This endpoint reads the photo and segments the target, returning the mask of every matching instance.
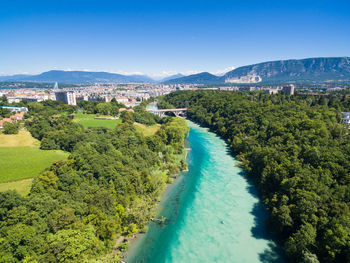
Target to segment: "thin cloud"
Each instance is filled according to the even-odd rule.
[[[149,76],[156,80],[159,80],[164,78],[167,77],[178,74],[180,74],[176,71],[163,71],[160,73],[155,73],[149,74]]]
[[[216,72],[210,72],[213,74],[219,76],[223,75],[228,72],[233,70],[237,67],[231,66],[229,67],[228,67],[224,69],[215,71]]]
[[[92,69],[84,68],[86,69],[70,68],[71,67],[66,68],[52,67],[51,69],[55,70],[72,71],[96,72],[107,72],[125,75],[146,75],[156,80],[159,80],[173,75],[180,74],[186,76],[200,73],[206,71],[204,70],[195,70],[181,71],[177,71],[173,70],[163,71],[159,73],[147,73],[140,71],[132,71],[132,72],[121,70],[105,70],[107,69],[101,70]],[[224,75],[226,73],[236,68],[232,66],[219,70],[215,71],[211,71],[210,73],[218,76]],[[19,72],[15,74],[39,74],[43,72],[31,72],[33,73],[25,72]],[[3,76],[14,75],[14,74],[4,73],[6,72],[0,72],[0,76]]]
[[[203,72],[204,71],[195,70],[191,70],[189,71],[184,72],[180,73],[186,76],[196,74]]]

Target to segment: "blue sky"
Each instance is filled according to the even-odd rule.
[[[272,60],[326,56],[350,56],[350,1],[301,0],[269,1],[248,0],[214,1],[199,0],[177,1],[137,1],[133,0],[115,1],[98,0],[92,1],[57,0],[35,1],[0,0],[0,74],[37,73],[53,69],[105,71],[124,73],[133,73],[138,72],[151,75],[168,75],[175,72],[187,73],[206,71],[217,73],[229,68]]]

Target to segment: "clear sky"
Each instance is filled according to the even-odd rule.
[[[217,73],[227,68],[234,67],[272,60],[327,56],[350,56],[350,1],[326,0],[286,0],[274,1],[253,0],[227,1],[213,0],[161,1],[149,0],[145,1],[125,0],[121,1],[91,0],[78,1],[54,0],[36,1],[0,0],[0,74],[29,73],[37,73],[53,69],[104,71],[127,73],[139,72],[152,75],[165,75],[174,72],[182,72],[187,73],[203,71]]]

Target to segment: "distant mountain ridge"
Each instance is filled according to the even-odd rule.
[[[292,60],[286,60],[266,62],[242,67],[236,69],[225,74],[223,80],[226,82],[239,83],[251,81],[252,82],[316,82],[339,81],[350,81],[350,57],[330,57],[328,58],[310,58],[298,60],[294,59]]]
[[[113,73],[103,72],[72,71],[55,70],[51,70],[37,75],[17,75],[5,77],[4,76],[0,78],[0,81],[17,81],[40,82],[56,82],[70,84],[77,84],[100,83],[139,83],[154,82],[154,80],[147,76],[141,75],[125,75]]]
[[[32,76],[31,75],[21,74],[15,74],[17,75],[7,76],[0,76],[0,81],[8,81],[8,79],[20,79],[28,77]]]
[[[144,75],[125,75],[113,73],[103,72],[71,71],[53,70],[36,75],[24,75],[0,76],[0,81],[16,81],[39,82],[47,82],[51,83],[56,82],[70,84],[114,83],[153,83],[176,84],[218,84],[231,83],[235,84],[246,83],[309,83],[342,82],[350,82],[350,57],[319,57],[321,58],[292,59],[266,62],[240,67],[228,72],[222,76],[217,76],[207,72],[200,73],[186,76],[178,74],[164,78],[158,81]]]
[[[224,75],[220,77],[214,75],[207,72],[184,77],[165,82],[171,84],[190,84],[195,83],[200,84],[237,83],[298,83],[305,82],[309,83],[326,82],[341,82],[350,81],[350,57],[334,57],[324,58],[310,58],[298,60],[295,59],[266,62],[240,67],[228,72]]]
[[[164,82],[166,84],[217,84],[221,82],[222,82],[221,78],[208,72],[203,72],[201,73],[195,74],[174,79],[169,80]]]
[[[180,78],[185,76],[185,75],[178,73],[179,74],[172,75],[164,78],[158,81],[158,82],[162,82],[171,81],[169,80]]]

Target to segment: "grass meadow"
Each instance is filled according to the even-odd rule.
[[[62,151],[56,150],[41,150],[37,148],[26,146],[22,147],[0,147],[0,183],[7,182],[29,178],[37,177],[41,171],[50,166],[53,161],[67,158],[68,154]]]
[[[15,189],[22,193],[28,193],[30,188],[31,182],[30,178],[37,177],[43,170],[51,165],[53,161],[65,159],[68,157],[68,153],[57,150],[40,150],[39,147],[40,143],[31,136],[29,132],[24,130],[15,135],[10,135],[0,134],[0,191],[11,189]]]
[[[85,114],[81,112],[77,112],[79,113],[74,114],[74,121],[84,126],[84,128],[94,127],[98,127],[113,128],[118,124],[122,122],[120,119],[113,120],[103,119],[95,119],[95,117],[99,117],[95,114]],[[109,117],[111,116],[106,116]]]
[[[123,121],[120,119],[115,120],[101,119],[95,119],[95,117],[103,117],[96,114],[85,114],[81,112],[77,112],[79,113],[74,114],[74,121],[84,126],[84,128],[95,127],[99,127],[112,128],[117,127],[115,126]],[[142,132],[145,136],[149,136],[155,134],[158,130],[160,126],[159,124],[148,126],[138,123],[135,122],[134,124],[138,130]],[[106,117],[111,117],[109,116],[103,116]]]
[[[28,131],[24,130],[20,130],[18,134],[13,135],[9,135],[1,134],[0,132],[0,147],[16,147],[21,146],[38,147],[40,146],[40,142],[31,136],[31,135]]]
[[[15,190],[19,193],[24,196],[28,194],[30,191],[33,179],[31,178],[27,179],[25,179],[17,181],[15,181],[4,183],[0,183],[0,192],[8,190]]]
[[[53,161],[65,159],[67,158],[69,154],[65,152],[57,150],[39,150],[40,142],[32,137],[30,133],[25,130],[21,130],[17,135],[10,135],[0,134],[0,191],[11,190],[17,190],[20,194],[25,195],[29,193],[33,178],[37,177],[42,171],[50,166]],[[82,124],[85,128],[92,127],[99,127],[114,128],[117,124],[121,123],[121,120],[107,120],[93,119],[97,116],[94,114],[89,114],[77,113],[75,116],[75,121]],[[154,134],[159,130],[160,126],[159,124],[148,126],[139,123],[135,123],[134,126],[146,136],[150,136]]]
[[[138,130],[139,130],[146,136],[150,136],[155,134],[159,129],[161,125],[160,124],[156,124],[151,126],[148,126],[138,123],[135,122],[134,124]]]

